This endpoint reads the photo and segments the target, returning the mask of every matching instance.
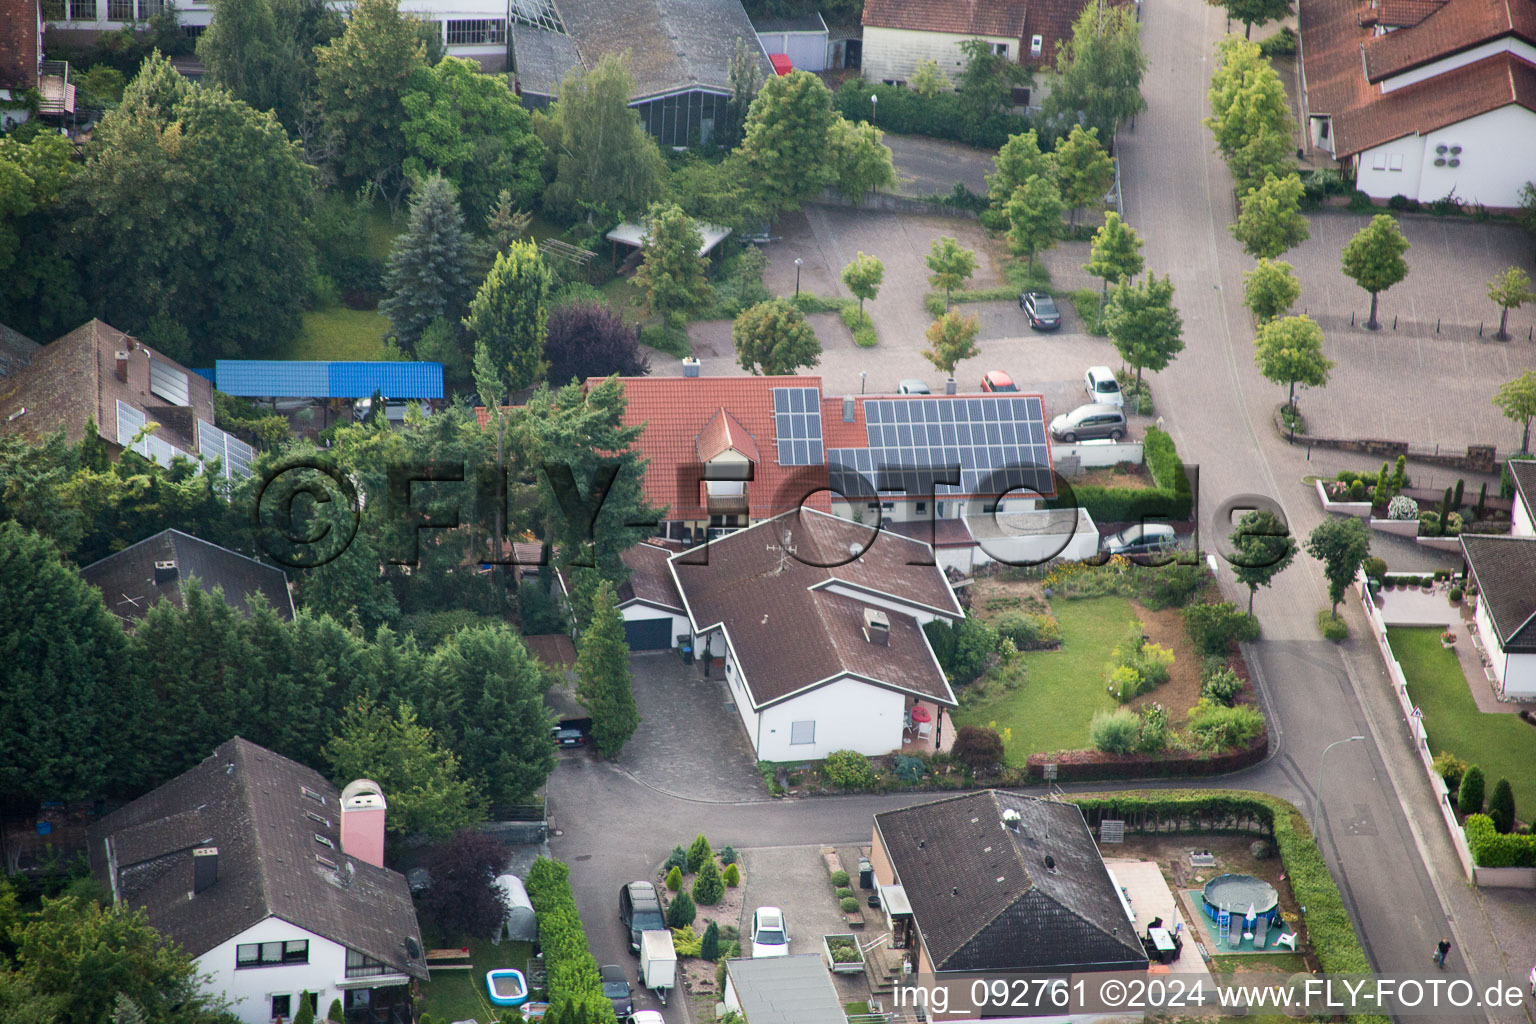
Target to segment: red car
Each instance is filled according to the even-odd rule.
[[[981,381],[981,391],[989,393],[1016,393],[1020,390],[1014,383],[1009,375],[1000,370],[993,370],[985,374]]]

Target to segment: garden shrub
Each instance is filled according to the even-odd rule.
[[[1450,588],[1448,595],[1449,600],[1453,603],[1458,603],[1464,598],[1464,591],[1460,586]]]
[[[700,957],[702,953],[702,938],[691,925],[692,917],[690,913],[690,924],[675,926],[670,925],[670,915],[668,921],[673,933],[675,951],[678,957]],[[693,906],[690,902],[690,912]]]
[[[1368,578],[1379,580],[1383,578],[1387,570],[1387,564],[1384,559],[1374,556],[1365,559],[1362,563],[1362,570]]]
[[[1188,730],[1201,749],[1215,752],[1247,746],[1265,729],[1265,721],[1261,711],[1250,705],[1224,706],[1202,698],[1190,712]]]
[[[840,887],[835,890],[835,897],[839,900],[854,896],[853,890],[847,887]]]
[[[1167,711],[1160,703],[1152,702],[1143,707],[1139,714],[1139,731],[1135,746],[1136,752],[1147,754],[1159,752],[1167,746],[1169,735],[1169,717]]]
[[[926,765],[921,758],[909,755],[899,755],[894,759],[893,772],[897,779],[903,783],[911,785],[920,782],[926,772]]]
[[[735,863],[730,863],[726,867],[723,873],[723,881],[728,888],[734,888],[739,886],[740,882],[740,871],[739,866]]]
[[[733,846],[728,844],[718,852],[718,857],[721,864],[728,866],[736,863],[738,859],[738,855]]]
[[[1488,801],[1487,814],[1492,821],[1496,830],[1503,835],[1513,832],[1515,819],[1515,802],[1510,782],[1505,778],[1499,778]]]
[[[1434,769],[1446,783],[1448,789],[1453,791],[1458,788],[1468,769],[1467,763],[1448,751],[1443,751],[1435,756],[1433,763]]]
[[[341,999],[334,999],[327,1010],[327,1020],[339,1024],[343,1024],[345,1018]]]
[[[985,672],[997,652],[998,634],[994,628],[973,615],[969,615],[954,627],[944,620],[934,619],[923,627],[941,666],[956,686],[964,686],[973,682]]]
[[[1232,603],[1224,602],[1192,605],[1186,608],[1184,615],[1186,632],[1195,648],[1202,654],[1219,656],[1231,653],[1234,643],[1256,640],[1259,632],[1258,621]]]
[[[848,872],[841,870],[831,872],[830,881],[834,888],[848,887],[850,878]]]
[[[1176,657],[1169,648],[1155,643],[1147,643],[1141,649],[1136,665],[1142,679],[1143,693],[1167,682]]]
[[[994,771],[1001,763],[1004,756],[1004,747],[1001,737],[995,728],[968,725],[959,727],[951,754],[974,772]]]
[[[1536,835],[1518,835],[1498,832],[1490,816],[1482,814],[1471,814],[1464,823],[1464,832],[1475,863],[1484,867],[1536,867]]]
[[[1388,519],[1406,521],[1418,518],[1419,512],[1418,503],[1412,498],[1402,495],[1396,495],[1388,504]]]
[[[1111,665],[1106,678],[1108,691],[1122,704],[1134,699],[1144,691],[1142,677],[1133,665]]]
[[[1213,671],[1203,676],[1200,694],[1202,698],[1224,706],[1232,706],[1243,688],[1243,680],[1230,668],[1223,665]]]
[[[870,95],[878,95],[878,124],[882,131],[901,134],[912,134],[950,140],[987,149],[999,149],[1011,135],[1029,130],[1030,122],[1024,117],[1003,112],[979,121],[972,115],[957,92],[945,90],[928,97],[903,87],[874,85],[855,77],[837,90],[833,97],[834,108],[847,119],[856,122],[869,119],[872,107]]]
[[[569,627],[564,611],[541,579],[522,580],[516,592],[517,605],[524,635],[540,635],[567,632]]]
[[[669,902],[666,913],[666,922],[669,927],[676,929],[691,925],[696,918],[696,903],[688,891],[681,891]]]
[[[1261,55],[1267,59],[1271,59],[1277,56],[1285,56],[1294,55],[1298,48],[1298,36],[1295,30],[1288,26],[1284,26],[1279,32],[1260,42],[1259,47]]]
[[[862,754],[849,750],[839,750],[828,755],[822,766],[823,773],[829,783],[838,788],[852,790],[865,790],[874,788],[878,780],[869,758]]]
[[[1000,636],[1011,640],[1018,651],[1058,648],[1061,643],[1061,630],[1055,619],[1048,615],[1015,611],[1008,611],[999,616],[993,623],[993,627]]]
[[[859,903],[857,899],[851,896],[840,900],[840,909],[845,914],[857,912],[859,909]]]
[[[416,612],[402,617],[397,626],[399,634],[409,633],[414,636],[418,647],[425,651],[432,651],[446,639],[464,629],[482,626],[501,621],[498,617],[485,616],[467,608],[430,612]]]
[[[713,851],[705,836],[701,833],[697,835],[687,852],[687,868],[690,873],[699,871],[705,862],[712,860]]]
[[[1319,610],[1317,618],[1320,631],[1323,637],[1328,640],[1338,642],[1347,639],[1349,635],[1347,623],[1342,616],[1335,617],[1327,607]]]
[[[688,859],[687,851],[681,845],[677,845],[673,849],[664,863],[663,867],[669,869],[675,866],[681,870],[687,869]]]
[[[1150,609],[1157,610],[1186,605],[1191,599],[1208,585],[1211,579],[1208,567],[1202,562],[1190,563],[1172,562],[1155,568],[1145,568],[1132,574],[1136,595]]]
[[[1112,711],[1098,711],[1090,722],[1090,738],[1095,748],[1106,753],[1124,754],[1132,752],[1138,739],[1140,724],[1138,716],[1128,709],[1122,708]]]
[[[1440,532],[1440,516],[1438,512],[1433,510],[1428,510],[1419,512],[1419,536],[1437,536]]]
[[[589,1003],[594,1013],[594,1024],[616,1024],[611,1002],[603,996],[597,961],[590,952],[569,879],[569,867],[564,863],[540,856],[532,865],[526,880],[527,891],[536,913],[540,944],[544,954],[548,989],[573,1000]]]
[[[1464,773],[1458,792],[1458,809],[1464,814],[1473,814],[1482,812],[1484,804],[1485,790],[1485,778],[1480,766],[1473,765]]]
[[[682,886],[682,874],[680,868],[674,864],[667,872],[665,879],[665,884],[668,889],[673,892],[677,892],[681,890]]]
[[[719,930],[717,922],[711,920],[708,924],[701,940],[700,951],[701,958],[712,962],[718,960],[720,952]]]
[[[1362,480],[1356,479],[1349,487],[1348,495],[1350,500],[1354,502],[1363,502],[1366,497],[1366,487]]]
[[[693,901],[699,905],[712,906],[718,903],[723,898],[725,886],[712,856],[702,864],[692,888]]]

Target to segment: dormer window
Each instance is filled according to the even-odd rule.
[[[322,805],[326,805],[326,798],[318,792],[306,786],[301,786],[301,794],[306,798]]]
[[[317,843],[329,849],[334,849],[334,843],[327,837],[318,833],[314,833],[314,838]]]

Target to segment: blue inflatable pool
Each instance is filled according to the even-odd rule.
[[[488,997],[493,1004],[501,1006],[518,1006],[527,1002],[529,995],[525,978],[522,972],[514,969],[497,969],[487,972],[486,979]]]

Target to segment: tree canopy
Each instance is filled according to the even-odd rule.
[[[1082,269],[1104,280],[1104,291],[1112,284],[1117,285],[1140,274],[1145,267],[1141,251],[1143,243],[1137,232],[1122,220],[1119,214],[1113,211],[1106,214],[1105,222],[1095,233],[1091,245],[1089,262]]]
[[[632,691],[628,647],[624,638],[623,620],[618,610],[612,585],[607,580],[600,582],[594,596],[590,621],[578,637],[576,670],[578,699],[593,717],[593,740],[600,752],[609,757],[617,756],[640,723],[641,719]]]
[[[1300,286],[1289,263],[1261,258],[1253,270],[1244,272],[1245,303],[1259,325],[1288,313],[1300,295]]]
[[[1004,209],[1009,225],[1007,236],[1010,251],[1015,255],[1027,257],[1028,267],[1033,270],[1035,253],[1052,247],[1062,231],[1063,200],[1054,182],[1049,179],[1032,176],[1017,188]]]
[[[732,337],[741,367],[751,373],[766,375],[792,374],[797,368],[814,366],[819,361],[822,350],[820,341],[800,310],[787,302],[776,299],[753,305],[737,316],[732,327]]]
[[[933,287],[943,289],[945,293],[945,304],[948,308],[951,293],[954,289],[963,287],[976,269],[976,255],[974,251],[962,248],[953,237],[941,236],[933,241],[925,262],[930,272],[930,283]]]
[[[1337,606],[1343,599],[1348,587],[1355,579],[1361,564],[1369,554],[1370,541],[1369,530],[1362,520],[1351,516],[1337,517],[1331,516],[1324,519],[1309,535],[1306,545],[1307,553],[1323,563],[1324,574],[1327,580],[1333,618],[1337,618]]]
[[[989,226],[997,226],[1005,223],[1004,208],[1016,190],[1031,176],[1049,178],[1055,173],[1051,154],[1041,152],[1036,131],[1032,129],[1009,137],[994,158],[994,173],[987,175],[989,210]]]
[[[401,167],[408,151],[403,127],[407,120],[404,98],[417,72],[426,65],[426,49],[414,20],[401,14],[397,0],[359,0],[351,8],[342,34],[316,50],[318,94],[335,163],[344,176],[374,181],[387,192],[395,192],[401,181]]]
[[[498,255],[490,272],[471,302],[464,324],[475,338],[486,345],[511,391],[531,386],[540,375],[547,324],[547,308],[552,285],[551,273],[533,241],[512,242],[507,251]]]
[[[1300,213],[1300,203],[1304,190],[1299,175],[1293,172],[1282,177],[1267,175],[1262,184],[1249,189],[1242,200],[1239,217],[1229,228],[1248,254],[1255,257],[1272,259],[1307,239],[1310,233],[1307,219]]]
[[[832,182],[835,169],[826,152],[835,117],[832,108],[832,95],[820,78],[809,72],[796,70],[785,76],[776,76],[763,85],[747,113],[743,142],[733,157],[757,204],[768,215],[793,211]]]
[[[833,167],[832,187],[841,195],[857,204],[873,189],[895,187],[896,177],[891,152],[883,142],[884,133],[868,122],[853,123],[835,114],[828,128],[826,145]]]
[[[876,257],[867,255],[859,251],[854,260],[845,266],[841,274],[841,280],[859,301],[860,315],[862,319],[864,302],[875,298],[882,282],[885,269],[883,262]]]
[[[965,59],[962,68],[956,76],[954,84],[963,109],[973,121],[980,123],[1008,110],[1012,105],[1012,88],[1030,84],[1033,75],[1028,67],[1004,54],[997,53],[990,41],[978,38],[961,40],[958,47]]]
[[[1165,368],[1183,348],[1182,319],[1173,303],[1173,288],[1169,275],[1160,279],[1150,274],[1144,284],[1124,283],[1112,291],[1103,315],[1103,323],[1122,358],[1137,371],[1138,384],[1144,369],[1159,371]]]
[[[921,353],[925,358],[948,377],[952,377],[959,362],[979,354],[974,339],[979,330],[979,320],[974,316],[965,316],[951,309],[931,324],[926,334],[930,346]]]
[[[1090,204],[1100,203],[1115,181],[1115,164],[1101,144],[1097,127],[1085,129],[1080,125],[1073,125],[1069,135],[1058,142],[1053,152],[1054,178],[1063,199],[1071,210],[1071,222],[1075,227],[1079,211]]]
[[[1502,340],[1508,340],[1507,322],[1510,309],[1515,309],[1536,298],[1536,292],[1532,291],[1529,275],[1520,267],[1510,266],[1488,282],[1487,289],[1488,298],[1499,306],[1501,314],[1500,324],[1496,337]]]
[[[1404,255],[1410,245],[1403,236],[1395,218],[1385,214],[1378,214],[1345,245],[1342,254],[1343,272],[1370,294],[1371,302],[1369,317],[1366,326],[1370,329],[1378,329],[1377,314],[1379,293],[1399,283],[1407,276],[1408,268]]]
[[[257,110],[271,111],[290,132],[297,132],[312,113],[308,110],[316,91],[315,48],[327,44],[343,31],[343,20],[337,10],[318,0],[211,0],[213,17],[196,42],[196,53],[207,69],[207,82],[221,86]]]
[[[642,376],[650,371],[649,358],[641,350],[634,330],[607,304],[594,301],[576,301],[555,307],[549,314],[544,353],[547,364],[546,378],[556,387],[575,381],[580,382],[590,377],[623,376]]]
[[[1288,405],[1294,409],[1296,384],[1314,387],[1324,386],[1334,364],[1322,353],[1323,330],[1306,315],[1272,318],[1259,327],[1255,356],[1260,373],[1273,383],[1284,384],[1289,388]]]
[[[1536,371],[1527,371],[1519,377],[1500,386],[1493,399],[1493,403],[1510,419],[1522,426],[1521,452],[1530,452],[1530,430],[1532,418],[1536,418]]]
[[[389,318],[395,338],[404,349],[413,351],[426,328],[435,320],[446,319],[456,328],[466,309],[472,290],[470,275],[471,251],[453,186],[436,172],[422,181],[413,196],[408,225],[394,240],[384,276],[385,295],[380,304],[380,311]]]
[[[1058,79],[1043,103],[1044,119],[1064,132],[1068,124],[1077,123],[1097,130],[1101,139],[1113,139],[1119,126],[1147,108],[1140,88],[1148,63],[1142,51],[1138,23],[1132,7],[1089,3],[1075,20],[1071,38],[1060,41],[1055,62]]]
[[[1230,538],[1235,552],[1229,560],[1236,578],[1249,588],[1248,614],[1252,616],[1254,595],[1260,586],[1270,586],[1276,576],[1291,564],[1299,547],[1283,520],[1269,509],[1256,509],[1242,514]]]
[[[706,278],[707,262],[700,254],[704,241],[702,233],[694,221],[675,204],[653,204],[646,218],[642,261],[633,278],[635,286],[642,290],[647,314],[661,316],[669,320],[679,319],[685,314],[708,304],[713,295]]]
[[[1212,131],[1217,145],[1242,192],[1261,184],[1269,174],[1283,178],[1294,169],[1293,148],[1293,123],[1289,102],[1278,74],[1256,45],[1229,35],[1217,44],[1219,60],[1207,93],[1212,114],[1205,121]]]

